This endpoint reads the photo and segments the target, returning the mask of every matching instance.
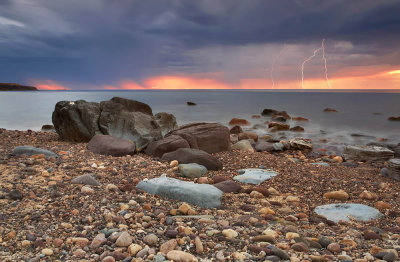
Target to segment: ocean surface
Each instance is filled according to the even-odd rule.
[[[310,119],[308,123],[298,122],[300,123],[288,122],[293,126],[297,124],[305,128],[305,133],[282,132],[273,135],[279,138],[298,136],[308,137],[316,141],[323,139],[327,140],[327,145],[335,146],[345,144],[364,144],[375,141],[379,138],[387,138],[389,143],[400,143],[400,122],[387,121],[388,116],[400,116],[400,93],[391,91],[380,91],[354,92],[349,90],[345,91],[324,92],[320,91],[301,91],[241,90],[180,90],[174,91],[137,90],[133,91],[58,91],[20,92],[0,92],[0,127],[8,129],[27,130],[25,129],[39,130],[43,124],[51,124],[51,117],[55,104],[62,100],[73,101],[81,99],[97,102],[107,100],[115,96],[119,96],[144,102],[151,106],[154,113],[161,112],[166,112],[174,114],[179,125],[194,122],[217,122],[227,125],[232,117],[245,118],[257,127],[252,130],[260,135],[269,133],[264,122],[270,120],[267,116],[252,120],[251,115],[260,114],[264,108],[270,108],[278,110],[285,110],[292,116],[300,116]],[[338,113],[327,113],[322,110],[328,107],[336,109]],[[186,101],[196,102],[197,106],[187,106]]]

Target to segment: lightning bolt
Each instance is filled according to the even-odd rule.
[[[327,61],[325,54],[325,39],[322,39],[321,47],[317,48],[319,49],[314,50],[313,55],[312,55],[305,60],[303,62],[301,67],[302,79],[302,88],[305,89],[304,82],[304,68],[305,64],[311,60],[316,56],[319,51],[322,51],[322,58],[324,62],[325,74],[325,78],[327,82],[328,87],[331,89],[331,88],[328,76]]]
[[[272,63],[271,66],[270,73],[270,77],[272,84],[272,88],[274,88],[275,84],[274,78],[273,75],[275,64],[276,62],[279,58],[283,52],[286,47],[285,43],[283,47],[274,58]]]

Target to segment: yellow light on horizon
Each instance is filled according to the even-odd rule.
[[[396,74],[400,74],[400,70],[393,70],[395,71],[391,71],[386,74],[392,75]]]

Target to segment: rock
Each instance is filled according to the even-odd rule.
[[[56,131],[62,140],[77,142],[87,142],[96,134],[101,134],[99,127],[98,121],[100,114],[100,107],[99,103],[87,102],[84,100],[79,100],[74,102],[70,101],[61,101],[56,104],[55,109],[52,115],[52,121]]]
[[[271,152],[275,151],[275,149],[273,145],[273,143],[268,142],[264,141],[260,141],[256,144],[255,149],[256,151],[261,152],[268,152],[272,153]]]
[[[234,177],[233,179],[240,182],[244,183],[248,183],[257,185],[279,174],[273,171],[269,171],[264,169],[251,168],[247,168],[249,169],[238,170],[240,171],[238,172],[243,174]]]
[[[180,148],[190,148],[189,144],[186,140],[181,137],[177,135],[171,135],[157,141],[150,142],[145,152],[148,155],[161,158],[165,153],[172,152]]]
[[[245,119],[235,118],[234,118],[230,120],[229,125],[245,126],[249,126],[250,124],[250,122]]]
[[[161,133],[163,137],[168,133],[173,130],[178,128],[178,127],[175,116],[171,114],[165,112],[161,112],[154,115],[155,122],[156,121],[157,122],[161,129]]]
[[[187,104],[189,106],[195,106],[196,104],[196,103],[188,101]]]
[[[272,253],[277,256],[284,260],[289,260],[290,258],[288,254],[283,250],[276,247],[275,247],[271,249]]]
[[[304,128],[300,126],[295,126],[289,129],[289,130],[293,132],[304,132]]]
[[[379,201],[375,203],[375,207],[379,209],[380,210],[391,209],[392,207],[391,205],[383,201]]]
[[[211,185],[207,184],[196,184],[192,182],[180,181],[180,180],[164,177],[160,177],[149,180],[145,180],[138,183],[137,188],[145,191],[149,193],[158,195],[162,197],[183,201],[197,205],[201,207],[210,208],[218,207],[221,203],[221,199],[223,192],[215,187]]]
[[[238,232],[234,231],[236,230],[230,229],[224,229],[222,232],[222,233],[226,238],[231,239],[236,238],[238,236]]]
[[[216,123],[192,123],[181,127],[170,132],[167,136],[173,135],[177,135],[181,137],[186,140],[190,144],[190,148],[203,150],[208,153],[215,153],[223,151],[228,151],[230,148],[230,133],[228,128],[220,124]]]
[[[337,243],[330,243],[327,247],[328,250],[333,253],[339,253],[341,250],[341,248],[339,244]]]
[[[268,125],[269,128],[273,128],[277,131],[289,130],[290,126],[287,124],[285,124],[277,122],[270,122]]]
[[[323,197],[328,199],[341,200],[346,200],[350,197],[349,196],[345,191],[341,190],[337,191],[333,191],[325,193]]]
[[[387,252],[387,254],[385,254],[382,258],[383,260],[389,262],[393,262],[397,260],[395,259],[399,259],[398,258],[394,252]]]
[[[128,155],[133,155],[135,152],[135,144],[131,141],[126,140],[119,138],[107,135],[95,135],[89,142],[87,145],[87,149],[92,152],[96,154],[105,155],[109,155],[117,157]]]
[[[55,127],[54,126],[49,124],[46,124],[41,127],[41,131],[47,132],[54,131],[55,131]]]
[[[213,179],[215,185],[216,184],[220,182],[227,181],[225,180],[230,180],[230,178],[228,177],[223,176],[219,175],[215,175],[212,179]]]
[[[81,193],[89,195],[89,194],[93,194],[94,192],[95,191],[91,188],[87,186],[83,186],[82,188],[81,186]]]
[[[176,262],[198,262],[198,260],[196,257],[189,253],[183,251],[173,250],[169,252],[168,251],[167,257],[168,259],[173,261]]]
[[[273,115],[275,116],[272,116],[272,120],[275,121],[281,122],[285,122],[288,120],[283,116],[277,115]]]
[[[170,251],[174,250],[178,244],[176,240],[174,239],[172,239],[164,243],[160,246],[160,251],[163,255],[167,255]]]
[[[344,148],[343,153],[343,157],[345,160],[366,161],[370,160],[375,161],[384,161],[394,157],[394,153],[393,151],[388,149],[388,148],[376,146],[359,146],[349,145]]]
[[[301,122],[308,122],[309,120],[309,119],[302,117],[292,117],[293,122],[294,121]]]
[[[392,116],[387,119],[390,121],[400,121],[400,116]]]
[[[225,180],[227,181],[223,181],[215,184],[213,185],[220,190],[225,193],[237,193],[241,191],[242,189],[242,187],[237,183],[231,180]]]
[[[135,256],[139,251],[143,249],[140,245],[136,244],[132,244],[128,247],[128,251],[131,256]]]
[[[199,237],[196,237],[195,240],[196,253],[199,254],[203,253],[204,249],[203,245]]]
[[[299,242],[301,243],[296,243],[291,246],[291,249],[295,250],[293,251],[302,252],[306,252],[310,249],[309,248],[305,243]]]
[[[339,204],[332,204],[324,205],[316,207],[314,211],[319,215],[325,216],[328,220],[334,221],[336,224],[340,220],[346,221],[350,221],[349,217],[358,221],[362,221],[366,222],[373,219],[377,219],[383,216],[377,209],[364,205],[360,204],[346,203]]]
[[[71,182],[73,184],[79,184],[95,186],[101,186],[101,182],[100,184],[92,175],[88,174],[84,174],[84,175],[79,176],[72,179]]]
[[[262,116],[269,116],[276,115],[279,111],[272,109],[264,109],[261,113]]]
[[[254,242],[264,242],[275,243],[275,238],[269,235],[268,235],[262,234],[264,235],[260,235],[254,236],[251,240]]]
[[[382,238],[379,234],[372,231],[366,231],[363,233],[364,237],[365,240],[369,240],[382,239]]]
[[[106,135],[109,135],[127,140],[133,141],[136,145],[137,151],[142,151],[149,143],[149,142],[158,140],[162,138],[161,128],[153,116],[151,108],[147,104],[136,101],[117,97],[115,97],[110,100],[100,102],[100,116],[98,120],[98,124],[102,133]]]
[[[105,238],[105,234],[101,233],[97,235],[96,236],[92,241],[90,247],[90,248],[95,249],[101,246],[107,242],[107,239]]]
[[[378,198],[378,196],[374,193],[370,192],[366,190],[364,190],[361,194],[360,192],[359,198],[367,200],[373,200]]]
[[[236,125],[237,126],[233,126],[230,130],[230,134],[238,134],[243,132],[242,128],[240,126]]]
[[[222,169],[222,163],[217,159],[211,155],[204,151],[198,149],[188,148],[181,148],[172,152],[166,153],[162,156],[162,160],[170,161],[175,160],[176,160],[180,163],[196,163],[204,166],[209,170],[218,170]]]
[[[248,152],[254,152],[254,149],[249,141],[250,140],[240,140],[232,146],[232,150],[238,150]]]
[[[389,178],[391,178],[395,180],[400,181],[400,160],[399,158],[389,159],[388,164],[387,171]]]
[[[310,163],[311,165],[322,166],[329,167],[330,165],[328,163],[324,162],[313,162],[315,163]]]
[[[23,199],[23,195],[19,190],[15,189],[13,190],[10,192],[9,191],[8,197],[12,200],[21,200]]]
[[[241,140],[247,140],[251,139],[255,141],[256,143],[258,140],[258,135],[256,133],[252,132],[242,132],[244,133],[239,133],[238,135],[238,139]]]
[[[323,236],[322,236],[318,239],[318,243],[324,248],[328,248],[326,247],[333,242],[332,241],[330,238]]]
[[[193,179],[194,178],[198,178],[202,176],[207,172],[207,168],[201,165],[195,163],[192,163],[188,164],[179,164],[178,167],[178,171],[181,176],[184,177]]]
[[[52,253],[54,253],[52,249],[48,248],[43,248],[45,249],[42,249],[41,253],[45,255],[46,256],[50,256],[54,254]]]
[[[312,150],[312,144],[310,139],[303,138],[297,137],[296,138],[290,139],[288,142],[291,147],[302,150]]]
[[[158,240],[158,237],[154,234],[149,234],[147,235],[143,238],[143,242],[149,245],[149,246],[153,246],[157,244]]]
[[[131,245],[132,243],[132,237],[130,236],[128,232],[125,231],[121,233],[121,234],[116,241],[116,246],[121,247],[127,247]]]
[[[327,112],[339,112],[335,109],[329,108],[326,108],[322,111]]]
[[[53,157],[57,158],[58,156],[57,154],[51,151],[43,149],[30,146],[18,146],[13,149],[12,154],[13,155],[19,156],[24,155],[28,156],[44,154],[46,157]]]
[[[114,257],[110,256],[107,256],[103,258],[102,261],[103,262],[115,262],[116,261]]]

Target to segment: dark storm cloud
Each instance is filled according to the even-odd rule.
[[[333,1],[311,0],[273,0],[180,1],[153,0],[139,1],[124,0],[118,1],[96,0],[39,0],[35,1],[23,0],[0,0],[0,81],[20,82],[32,78],[41,78],[95,84],[108,83],[125,78],[139,79],[154,75],[203,71],[207,71],[208,66],[206,61],[198,61],[195,57],[188,55],[194,50],[206,49],[212,47],[229,47],[278,43],[299,44],[315,43],[323,38],[335,41],[347,41],[359,47],[358,52],[379,56],[383,56],[391,53],[398,48],[400,36],[397,31],[400,26],[400,1],[396,0],[341,0]],[[398,56],[388,56],[387,61],[394,63]],[[215,70],[214,66],[209,66],[210,70]]]

